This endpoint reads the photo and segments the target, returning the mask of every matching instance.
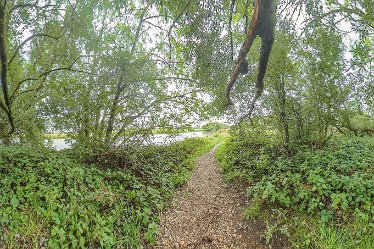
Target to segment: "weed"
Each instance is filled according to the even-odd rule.
[[[237,135],[218,149],[217,156],[228,180],[244,179],[249,186],[247,190],[248,197],[254,200],[252,205],[246,212],[246,217],[262,216],[269,224],[265,237],[268,242],[271,238],[271,234],[278,232],[285,234],[281,230],[282,225],[286,223],[290,225],[293,231],[288,233],[293,247],[333,248],[371,248],[374,241],[372,236],[374,228],[374,177],[373,173],[374,161],[374,139],[370,137],[345,137],[333,139],[327,147],[319,148],[299,147],[296,152],[290,154],[282,152],[282,146],[270,137],[263,134]],[[362,226],[367,230],[363,233],[357,231]],[[276,216],[274,210],[279,210]]]
[[[193,167],[194,158],[210,149],[220,138],[207,137],[190,139],[168,146],[105,150],[89,149],[85,150],[57,152],[43,148],[33,148],[22,146],[0,146],[0,244],[9,248],[18,247],[82,248],[110,248],[115,247],[142,248],[144,244],[154,244],[157,233],[158,212],[168,204],[175,189],[186,182]]]

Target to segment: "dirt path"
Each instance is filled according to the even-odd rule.
[[[196,168],[191,178],[184,188],[178,193],[172,203],[170,208],[162,213],[161,219],[160,232],[158,243],[154,248],[231,248],[265,248],[260,239],[259,230],[242,220],[242,210],[248,205],[243,197],[244,193],[226,185],[223,180],[214,157],[215,147],[208,153],[198,159]]]

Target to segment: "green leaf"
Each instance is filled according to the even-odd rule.
[[[10,201],[11,204],[13,208],[17,208],[19,205],[19,201],[16,196],[17,195],[12,195],[12,197]]]

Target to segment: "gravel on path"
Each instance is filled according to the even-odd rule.
[[[224,181],[216,160],[214,156],[217,146],[208,153],[198,158],[195,169],[190,180],[176,195],[170,207],[161,214],[160,233],[157,244],[153,248],[172,248],[176,249],[185,248],[220,248],[218,249],[230,248],[243,249],[248,248],[255,249],[265,248],[264,243],[260,235],[260,229],[254,224],[249,223],[243,219],[243,209],[249,205],[244,193],[233,187],[228,186]]]

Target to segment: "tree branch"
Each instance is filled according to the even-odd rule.
[[[12,14],[16,9],[23,8],[35,8],[42,9],[50,7],[54,7],[58,5],[56,5],[48,4],[43,6],[39,6],[36,4],[31,4],[23,3],[19,3],[21,4],[17,4],[13,6],[13,8],[9,11],[9,15],[13,15]]]
[[[250,27],[248,30],[246,38],[240,50],[236,65],[235,66],[233,71],[230,77],[229,83],[228,83],[225,95],[226,97],[226,106],[232,105],[233,104],[230,98],[230,93],[240,73],[241,64],[243,63],[247,55],[250,50],[254,40],[256,38],[257,34],[258,18],[259,6],[256,0],[256,4],[255,8]]]
[[[138,26],[136,32],[134,41],[131,48],[131,54],[133,54],[135,50],[136,46],[137,43],[140,36],[140,31],[142,24],[143,24],[145,15],[151,5],[153,1],[149,1],[148,3],[142,12]]]
[[[2,99],[0,99],[0,106],[7,114],[9,111],[9,109],[8,108]]]
[[[275,0],[256,0],[254,14],[252,18],[251,26],[248,31],[247,36],[240,50],[236,65],[231,75],[226,91],[226,106],[233,104],[230,98],[230,92],[235,83],[237,78],[241,72],[242,63],[245,63],[245,59],[252,46],[254,40],[257,36],[261,36],[261,50],[260,54],[256,84],[256,93],[251,105],[250,114],[254,108],[254,104],[263,91],[264,82],[263,82],[274,40],[275,26],[276,19],[275,18],[276,13],[275,13],[277,1]]]
[[[228,29],[229,29],[230,46],[231,51],[230,52],[231,59],[232,61],[234,57],[233,52],[234,54],[233,49],[233,45],[232,28],[232,21],[234,9],[235,4],[235,0],[231,0],[230,10],[229,25]]]
[[[134,115],[128,116],[122,119],[121,118],[121,122],[126,122],[126,123],[122,125],[121,129],[116,133],[113,139],[113,141],[116,141],[121,134],[123,133],[126,128],[126,125],[130,122],[142,116],[151,110],[152,107],[158,103],[162,103],[176,99],[183,98],[190,94],[197,92],[199,92],[198,90],[194,90],[186,93],[174,96],[169,96],[159,99],[157,99],[153,101],[149,104],[144,107],[141,111]]]
[[[158,78],[148,79],[138,80],[132,81],[129,83],[134,83],[146,81],[154,81],[161,80],[159,81],[166,80],[181,80],[193,82],[194,80],[190,78],[176,77],[171,76],[169,77]]]
[[[171,46],[170,35],[172,30],[175,26],[176,23],[182,15],[187,9],[191,3],[192,1],[193,0],[189,0],[189,2],[185,5],[184,9],[180,12],[176,19],[174,19],[172,25],[171,25],[167,34],[168,38],[169,46],[169,58],[171,61]]]
[[[58,38],[47,34],[42,33],[38,33],[31,36],[24,40],[15,50],[11,58],[8,63],[8,67],[10,65],[17,55],[20,49],[27,43],[36,37],[47,37],[56,40],[58,40]]]
[[[72,69],[73,65],[82,57],[80,56],[79,56],[67,67],[65,67],[55,68],[44,72],[35,77],[32,77],[24,79],[17,83],[17,86],[12,95],[10,99],[12,101],[14,100],[19,89],[24,82],[29,81],[35,81],[40,79],[54,72],[64,70],[80,72],[84,72],[83,71]]]

